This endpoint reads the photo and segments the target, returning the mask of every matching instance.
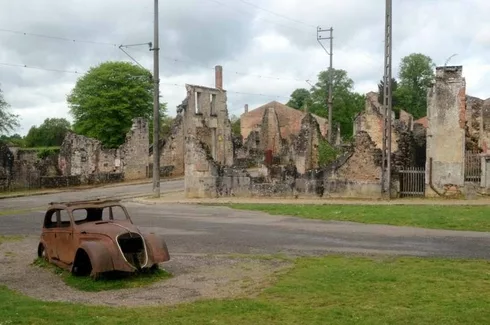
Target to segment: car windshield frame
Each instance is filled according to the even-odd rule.
[[[84,224],[89,223],[106,223],[113,222],[128,221],[132,223],[132,221],[127,210],[123,205],[119,204],[112,204],[110,205],[102,205],[104,206],[96,205],[78,206],[70,209],[70,214],[72,221],[75,226]],[[124,214],[125,218],[123,219],[114,219],[113,211],[111,210],[115,207],[121,208]],[[74,212],[80,210],[87,211],[87,218],[80,220],[76,220],[75,215],[74,217]],[[109,208],[110,214],[110,219],[106,220],[102,219],[102,211]],[[99,213],[100,212],[100,215],[96,215]],[[100,209],[101,211],[96,211]]]

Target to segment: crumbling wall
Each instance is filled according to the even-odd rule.
[[[210,151],[212,157],[219,163],[226,166],[232,166],[234,161],[231,123],[229,119],[226,101],[227,101],[226,91],[216,88],[211,88],[193,85],[186,85],[187,93],[187,106],[184,111],[184,132],[186,137],[191,135],[199,139]]]
[[[381,183],[380,179],[381,173],[381,151],[372,140],[368,132],[359,131],[356,136],[352,148],[345,153],[330,165],[325,168],[324,175],[324,197],[342,197],[346,198],[350,197],[363,198],[379,198],[381,194]]]
[[[486,99],[482,104],[482,109],[480,123],[480,131],[479,135],[480,137],[479,142],[479,146],[483,151],[483,153],[490,154],[490,99]]]
[[[465,80],[462,76],[462,66],[454,66],[450,67],[437,67],[435,81],[432,86],[428,91],[428,127],[427,131],[426,192],[427,197],[436,195],[429,183],[430,181],[429,173],[432,167],[432,176],[433,186],[440,191],[449,186],[456,191],[460,191],[464,184],[465,131],[466,125],[465,84]],[[429,162],[432,158],[432,164]]]
[[[184,132],[183,117],[181,113],[178,113],[172,124],[170,135],[165,139],[165,143],[163,147],[160,152],[160,167],[173,166],[172,171],[170,174],[172,176],[180,176],[184,175]]]
[[[120,170],[120,164],[123,165],[122,171],[124,174],[124,180],[132,180],[143,179],[147,177],[149,149],[149,132],[147,119],[137,118],[133,120],[133,125],[127,134],[125,143],[119,148],[120,152],[120,163],[117,159],[117,154],[114,154],[114,167],[111,172],[116,172],[119,167]],[[110,170],[104,169],[110,166],[110,162],[104,161],[103,166],[99,166],[99,170],[106,172],[110,172]]]
[[[116,149],[112,149],[104,148],[100,141],[70,132],[66,136],[60,149],[58,164],[63,176],[81,176],[81,183],[88,183],[93,174],[103,174],[124,173],[124,179],[130,180],[147,178],[149,147],[149,137],[147,121],[141,118],[135,118],[133,122],[132,128],[128,131],[125,143]]]
[[[279,154],[282,150],[282,140],[280,131],[280,127],[278,117],[274,108],[269,106],[264,113],[260,130],[261,130],[260,134],[261,136],[260,143],[262,151],[271,150],[274,155]]]
[[[320,127],[316,119],[311,114],[307,114],[301,121],[301,128],[299,133],[292,145],[292,155],[297,169],[300,174],[304,174],[308,170],[319,168],[319,154],[318,150],[320,142],[323,138],[321,134]]]
[[[363,112],[359,113],[354,120],[354,136],[360,132],[367,132],[374,143],[375,143],[376,147],[381,149],[383,145],[383,115],[382,106],[378,101],[377,93],[371,92],[366,95],[365,108]],[[392,152],[398,151],[398,135],[392,127],[391,146]],[[394,125],[395,119],[394,114],[392,114],[392,126]],[[409,119],[408,114],[403,119]]]

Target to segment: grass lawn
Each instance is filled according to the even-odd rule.
[[[490,231],[490,208],[483,206],[447,206],[425,205],[363,205],[300,205],[258,204],[230,204],[229,207],[237,209],[260,211],[276,215],[286,215],[312,219],[326,220],[347,221],[374,224],[380,224],[400,226],[407,226],[437,229],[462,230],[483,231]]]
[[[117,275],[107,276],[100,278],[95,281],[89,277],[78,277],[73,275],[69,272],[49,263],[43,259],[37,258],[33,264],[39,267],[45,268],[60,276],[67,285],[82,291],[97,292],[108,290],[113,290],[142,287],[171,277],[171,274],[162,269],[145,271],[138,274]]]
[[[48,303],[34,300],[0,287],[0,300],[2,304],[0,311],[0,323],[7,324],[97,324],[245,324],[428,324],[487,324],[490,317],[490,261],[407,258],[328,256],[330,257],[298,259],[293,269],[280,277],[276,284],[266,290],[257,297],[228,300],[210,300],[170,307],[119,308],[86,306],[62,303]]]

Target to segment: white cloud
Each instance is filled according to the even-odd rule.
[[[185,83],[213,86],[214,80],[213,65],[224,65],[224,87],[229,90],[228,103],[231,114],[241,114],[245,103],[252,108],[271,100],[286,102],[289,95],[295,88],[310,88],[305,79],[315,82],[317,74],[328,67],[328,56],[316,41],[316,26],[334,29],[334,67],[346,70],[355,83],[355,91],[364,92],[375,90],[383,72],[384,20],[384,0],[245,0],[276,13],[276,15],[258,9],[239,0],[180,0],[176,1],[160,1],[162,99],[167,102],[171,116],[185,96]],[[486,16],[490,8],[490,2],[481,0],[396,0],[393,9],[393,76],[397,75],[399,62],[402,57],[414,52],[424,53],[432,57],[440,66],[453,54],[450,64],[463,64],[469,94],[485,98],[490,96],[490,67],[486,58],[490,45],[490,35]],[[0,28],[86,40],[123,44],[150,42],[153,37],[153,2],[149,0],[79,0],[67,1],[45,0],[0,0]],[[33,124],[40,124],[46,117],[69,117],[66,98],[79,75],[0,66],[0,84],[7,100],[22,118],[20,132],[24,135]],[[129,60],[116,46],[71,42],[0,32],[0,62],[29,65],[55,69],[85,71],[97,64],[107,60]],[[152,52],[143,46],[129,49],[130,53],[145,67],[152,69]],[[239,93],[254,93],[266,96],[243,94]]]

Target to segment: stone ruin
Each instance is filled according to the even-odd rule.
[[[148,124],[146,120],[142,118],[133,119],[133,125],[127,134],[125,143],[116,149],[108,149],[103,147],[100,141],[70,132],[66,136],[59,150],[54,152],[50,152],[46,156],[40,155],[37,149],[10,148],[0,143],[0,190],[31,188],[50,188],[106,183],[120,182],[126,180],[144,179],[148,177],[148,155],[149,141]]]

